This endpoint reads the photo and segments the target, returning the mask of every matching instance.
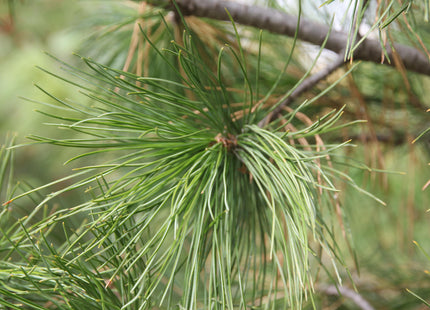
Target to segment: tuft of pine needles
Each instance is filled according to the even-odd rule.
[[[7,200],[6,206],[12,206],[18,199],[66,180],[78,179],[73,184],[54,191],[36,204],[28,217],[17,221],[13,231],[3,231],[2,244],[6,244],[3,250],[0,272],[0,305],[11,308],[50,309],[150,309],[159,307],[189,309],[301,308],[306,300],[312,301],[314,274],[326,255],[334,268],[335,279],[341,280],[336,265],[344,265],[330,223],[336,191],[334,184],[337,177],[357,187],[352,180],[333,166],[337,159],[336,151],[347,143],[325,145],[319,135],[344,127],[335,125],[343,110],[332,111],[312,122],[301,112],[307,102],[263,126],[258,126],[285,97],[276,97],[272,90],[263,95],[258,92],[258,78],[251,78],[246,57],[238,38],[236,48],[227,45],[219,49],[217,59],[210,64],[201,56],[199,42],[184,23],[184,32],[180,42],[172,41],[169,46],[161,50],[146,36],[156,58],[171,70],[172,77],[142,76],[103,65],[89,58],[81,57],[87,70],[61,63],[75,78],[57,77],[79,88],[85,98],[78,102],[56,97],[40,87],[53,101],[56,112],[39,111],[54,120],[51,125],[76,133],[72,138],[30,136],[35,142],[82,149],[82,153],[68,161],[88,163],[76,168],[75,174]],[[74,189],[81,191],[86,199],[75,207],[50,210],[52,200]],[[240,74],[240,85],[231,85],[223,69],[233,63]],[[62,243],[52,244],[52,235],[62,234]],[[83,219],[75,228],[69,220],[78,216]],[[296,128],[300,117],[305,125]],[[35,220],[40,213],[45,213],[41,220]]]

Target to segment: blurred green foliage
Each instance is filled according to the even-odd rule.
[[[34,86],[34,83],[51,90],[53,94],[63,97],[73,97],[77,92],[57,79],[50,77],[35,66],[58,72],[58,64],[54,63],[44,52],[50,53],[70,62],[74,62],[76,57],[71,54],[77,50],[82,40],[86,35],[78,25],[83,12],[73,1],[37,0],[35,1],[0,1],[0,83],[1,87],[0,96],[0,131],[2,138],[8,133],[17,135],[16,143],[29,142],[25,138],[28,134],[42,131],[47,129],[42,124],[47,120],[33,110],[40,109],[40,105],[28,101],[22,98],[43,102],[47,101],[47,97]],[[39,185],[58,177],[70,169],[62,167],[61,162],[70,157],[69,150],[61,150],[36,146],[29,148],[24,148],[17,152],[16,165],[17,173],[24,179],[34,186]],[[52,166],[54,159],[59,161]]]

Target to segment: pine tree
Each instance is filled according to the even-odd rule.
[[[70,64],[50,55],[63,69],[63,73],[44,71],[80,91],[73,99],[61,98],[40,86],[35,86],[47,95],[47,102],[39,112],[50,119],[51,125],[67,131],[48,136],[30,135],[33,144],[48,144],[80,150],[66,163],[74,168],[72,174],[35,188],[14,185],[12,161],[14,141],[10,139],[0,154],[2,165],[0,169],[2,196],[0,252],[0,304],[7,309],[284,309],[322,308],[317,294],[342,295],[362,310],[373,308],[357,291],[341,286],[344,279],[353,284],[358,265],[346,211],[342,205],[351,189],[383,205],[383,201],[359,185],[346,168],[372,173],[384,170],[383,163],[370,158],[367,165],[347,156],[353,138],[378,143],[373,149],[379,159],[381,140],[405,144],[410,137],[425,137],[428,105],[421,99],[427,92],[421,78],[430,75],[429,54],[425,44],[428,40],[428,3],[356,1],[345,3],[344,30],[335,29],[334,19],[318,20],[313,12],[321,12],[341,3],[327,1],[314,9],[311,2],[298,1],[295,15],[286,12],[287,5],[273,1],[251,4],[220,0],[178,0],[174,1],[126,1],[94,3],[86,27],[99,29],[81,48],[78,65]],[[384,100],[377,86],[368,83],[380,79],[402,86],[388,108],[377,105]],[[408,105],[404,113],[413,115],[408,128],[396,127],[396,114],[407,99]],[[17,219],[13,214],[14,208],[21,205],[30,206],[28,215]],[[354,105],[338,97],[354,97],[358,104]]]

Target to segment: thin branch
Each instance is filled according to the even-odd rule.
[[[278,117],[284,107],[287,106],[302,93],[310,89],[320,81],[324,79],[341,66],[345,63],[344,58],[344,53],[343,51],[338,55],[337,59],[328,65],[323,69],[305,79],[302,83],[300,83],[294,91],[268,115],[261,121],[258,123],[259,127],[264,127],[264,125],[270,122]]]
[[[360,294],[350,289],[343,287],[337,287],[333,285],[329,285],[331,286],[323,286],[318,288],[319,291],[324,293],[328,295],[333,295],[345,297],[349,299],[355,303],[360,309],[365,310],[376,310],[369,303],[368,301],[363,298]]]
[[[273,9],[254,5],[247,5],[232,1],[220,0],[175,0],[184,15],[191,15],[229,21],[229,17],[226,10],[230,13],[234,20],[238,23],[267,30],[271,32],[285,35],[293,37],[296,31],[297,20],[296,16]],[[395,50],[404,64],[407,70],[412,71],[430,76],[430,63],[428,58],[418,50],[411,47],[400,44],[394,44],[391,49],[388,45],[386,48],[389,58],[393,58],[393,49]],[[329,27],[325,25],[301,18],[298,33],[298,39],[321,46],[329,31]],[[366,38],[356,50],[353,56],[355,60],[361,60],[392,65],[392,63],[387,63],[387,58],[382,59],[383,51],[379,41]],[[338,53],[345,49],[348,38],[348,34],[340,31],[331,31],[327,42],[325,48]]]

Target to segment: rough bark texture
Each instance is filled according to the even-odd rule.
[[[271,32],[290,36],[294,36],[296,32],[298,19],[297,17],[274,9],[251,5],[247,5],[231,1],[219,0],[175,0],[184,15],[192,15],[200,17],[205,17],[220,20],[230,20],[226,11],[227,9],[236,23],[255,27],[267,30]],[[407,70],[412,71],[430,76],[430,63],[428,58],[418,50],[401,44],[394,44],[394,48]],[[298,39],[317,45],[322,44],[329,31],[329,27],[325,25],[317,23],[301,18],[298,33]],[[382,49],[379,41],[370,39],[365,39],[354,53],[354,59],[381,63],[382,59]],[[345,49],[348,37],[347,33],[336,31],[331,31],[327,42],[325,48],[338,53]],[[392,48],[387,47],[388,56],[391,60],[391,64],[388,63],[387,58],[384,59],[384,64],[394,65]]]

